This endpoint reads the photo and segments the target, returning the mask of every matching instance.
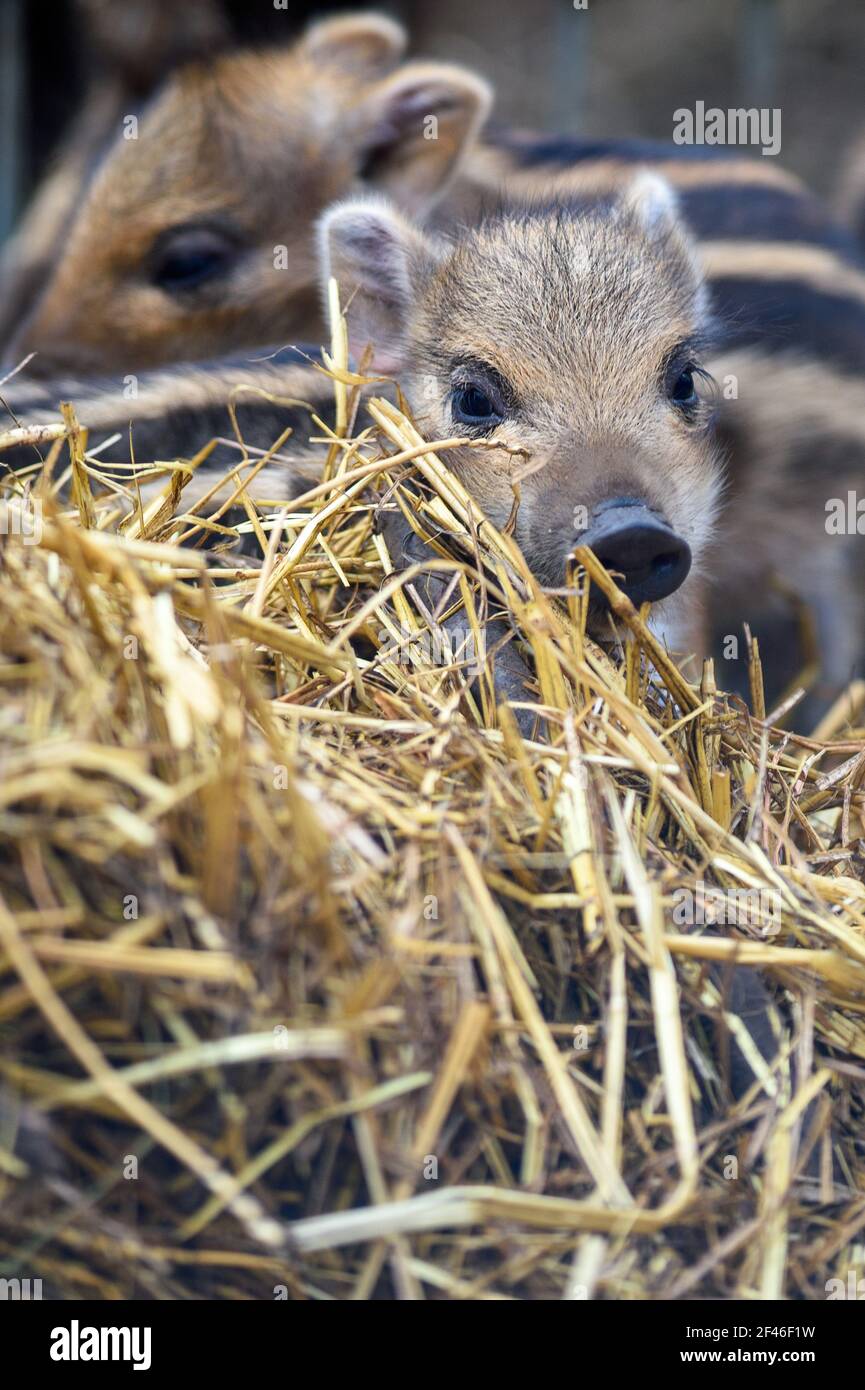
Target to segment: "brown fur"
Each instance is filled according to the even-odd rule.
[[[473,75],[443,64],[408,64],[394,71],[404,42],[404,32],[389,20],[373,15],[325,21],[313,27],[292,49],[223,56],[179,70],[141,117],[137,140],[120,138],[89,186],[54,275],[6,354],[8,359],[39,352],[42,369],[108,370],[120,360],[128,370],[278,339],[319,336],[320,322],[315,292],[314,219],[334,198],[365,186],[364,176],[417,214],[440,195],[489,108],[488,89]],[[170,292],[153,281],[154,269],[171,229],[205,225],[226,242],[230,255],[225,272],[194,288]],[[438,119],[438,139],[424,139],[424,118]]]
[[[520,500],[514,534],[537,578],[554,588],[564,585],[569,555],[580,538],[578,507],[591,519],[600,503],[618,496],[638,497],[690,544],[696,573],[713,530],[720,470],[709,439],[709,411],[705,403],[687,421],[664,393],[665,364],[681,344],[692,343],[702,327],[703,293],[693,249],[668,207],[653,208],[659,181],[643,178],[617,209],[579,217],[544,213],[499,217],[463,235],[455,246],[437,242],[379,204],[348,204],[327,214],[322,233],[326,269],[340,280],[345,296],[354,294],[350,323],[357,352],[368,338],[377,348],[377,365],[399,371],[421,429],[434,438],[461,432],[453,413],[453,388],[467,380],[485,381],[490,368],[511,401],[503,422],[483,437],[503,445],[502,451],[466,449],[450,452],[447,459],[494,523],[504,526],[514,505],[514,482],[520,477]],[[679,596],[658,607],[669,620],[686,610],[690,578]]]
[[[282,446],[249,486],[248,495],[260,500],[292,494],[303,479],[320,472],[321,451],[307,447],[310,435],[318,433],[311,412],[326,417],[334,402],[330,378],[296,351],[260,353],[255,359],[239,357],[146,370],[137,377],[131,396],[122,378],[58,378],[28,381],[18,374],[0,392],[4,429],[55,424],[61,401],[74,400],[77,417],[88,433],[88,446],[111,473],[115,465],[134,462],[144,471],[154,463],[190,460],[214,440],[217,444],[184,487],[183,504],[187,508],[224,475],[224,482],[215,494],[221,499],[236,486],[227,474],[230,467],[255,461],[285,435]],[[21,444],[0,453],[3,468],[21,469],[39,463],[40,449]],[[145,499],[150,493],[146,482],[129,489],[130,506],[140,490]],[[129,475],[123,467],[117,476],[128,483]]]
[[[598,195],[619,191],[633,178],[634,164],[611,155],[559,168],[545,166],[520,169],[514,162],[514,150],[481,145],[474,149],[466,162],[464,182],[487,199],[498,190],[506,189],[509,199],[529,199],[541,192],[564,200],[585,194]],[[803,190],[801,181],[788,171],[748,157],[721,161],[711,159],[690,161],[674,158],[651,161],[653,170],[677,189],[726,184],[733,188],[743,185],[755,185],[784,189],[794,192]]]
[[[52,274],[64,252],[63,237],[78,207],[99,155],[120,128],[124,114],[135,111],[174,67],[200,57],[228,42],[229,30],[220,0],[140,0],[125,0],[120,6],[108,0],[77,0],[77,18],[87,56],[88,82],[82,105],[13,234],[0,249],[0,343],[6,341]]]
[[[831,250],[806,244],[739,240],[707,241],[700,242],[700,258],[708,278],[732,276],[769,282],[789,280],[825,293],[865,303],[865,276],[859,268],[845,264]]]

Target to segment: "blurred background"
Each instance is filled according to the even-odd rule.
[[[96,82],[121,83],[132,103],[142,101],[173,64],[218,47],[288,40],[314,15],[380,7],[408,26],[415,53],[460,61],[485,73],[495,85],[499,121],[595,137],[634,135],[670,138],[675,108],[703,100],[708,105],[782,108],[782,161],[824,194],[834,191],[843,154],[865,127],[865,5],[861,0],[542,0],[394,0],[378,6],[277,0],[0,0],[0,241],[8,234],[19,211]]]

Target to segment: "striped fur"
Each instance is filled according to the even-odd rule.
[[[855,242],[793,176],[772,162],[716,147],[691,147],[638,140],[599,142],[494,130],[471,146],[489,96],[471,74],[433,64],[397,66],[405,36],[393,22],[371,14],[317,24],[291,49],[221,56],[178,72],[142,114],[138,140],[117,139],[86,181],[82,201],[48,283],[4,354],[8,363],[35,349],[47,374],[69,369],[104,374],[120,360],[127,371],[183,358],[198,359],[273,340],[321,338],[311,234],[313,219],[331,201],[376,185],[415,215],[441,199],[438,222],[446,229],[499,206],[550,199],[571,205],[615,196],[639,166],[650,166],[676,188],[687,225],[707,247],[709,280],[720,285],[719,303],[730,322],[772,323],[768,349],[778,351],[777,314],[763,299],[755,309],[753,287],[784,280],[781,297],[789,307],[789,334],[807,352],[809,325],[827,317],[841,301],[863,300],[863,277]],[[150,281],[166,235],[179,225],[204,223],[228,238],[224,268],[202,286],[170,292]],[[829,334],[821,331],[812,346],[816,357],[830,350]],[[425,139],[432,116],[439,122],[435,139]],[[285,246],[284,264],[272,264],[277,246]],[[796,285],[810,300],[795,309]],[[855,343],[842,354],[855,370]]]
[[[319,353],[313,349],[262,349],[257,353],[157,369],[134,378],[134,394],[130,396],[130,378],[62,378],[34,381],[18,375],[1,389],[0,429],[57,424],[60,402],[73,401],[80,424],[88,430],[88,448],[96,451],[101,464],[148,464],[190,460],[214,440],[220,441],[210,453],[183,494],[187,506],[233,466],[269,450],[289,431],[275,456],[250,491],[250,496],[272,496],[317,470],[316,456],[307,458],[310,435],[316,432],[310,411],[326,418],[332,407],[333,389],[330,378],[317,368]],[[19,469],[38,462],[45,450],[29,444],[0,452],[0,464]]]

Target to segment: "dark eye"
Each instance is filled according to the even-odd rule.
[[[670,398],[678,406],[684,408],[695,406],[698,399],[694,382],[694,368],[689,366],[680,372],[674,381],[670,393]]]
[[[192,289],[226,271],[234,258],[236,247],[226,236],[206,228],[174,230],[160,238],[152,256],[150,276],[151,282],[168,293],[176,293]]]
[[[452,394],[452,409],[454,420],[463,424],[489,426],[499,421],[501,417],[489,395],[481,388],[473,385],[457,386]]]

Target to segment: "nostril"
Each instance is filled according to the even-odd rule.
[[[659,578],[672,573],[677,569],[680,563],[680,556],[679,552],[668,552],[657,556],[651,561],[651,572]]]

